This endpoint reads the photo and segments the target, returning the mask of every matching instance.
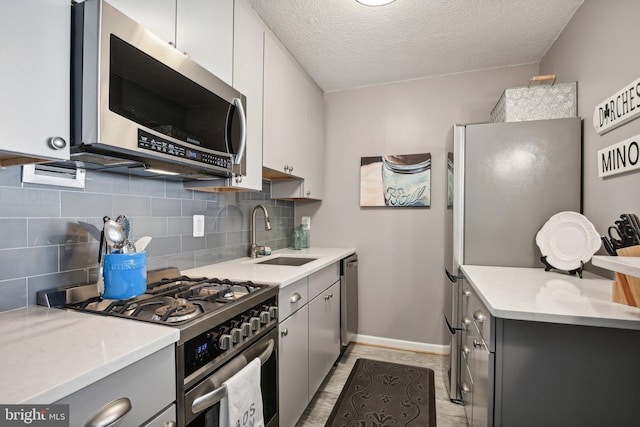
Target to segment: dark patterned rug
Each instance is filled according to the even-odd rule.
[[[359,358],[356,362],[334,407],[325,426],[334,427],[397,427],[401,426],[422,427],[436,427],[434,373],[431,369]]]

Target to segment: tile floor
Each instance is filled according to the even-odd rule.
[[[446,371],[446,356],[385,348],[359,344],[351,344],[347,349],[335,368],[330,372],[297,424],[296,427],[323,427],[332,409],[355,362],[359,358],[365,358],[414,365],[433,369],[435,374],[436,404],[436,411],[437,427],[467,427],[466,419],[463,406],[454,404],[449,401],[445,383]]]

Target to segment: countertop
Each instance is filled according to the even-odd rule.
[[[273,285],[284,287],[354,253],[356,249],[350,248],[321,248],[314,247],[300,250],[286,249],[276,250],[270,255],[254,259],[246,257],[183,271],[183,275],[224,278],[234,281],[245,281],[249,280],[258,283]],[[308,258],[318,258],[301,266],[286,266],[258,264],[259,262],[280,256]]]
[[[0,388],[0,404],[47,404],[52,403],[141,359],[177,341],[180,333],[175,328],[118,318],[37,306],[32,306],[0,314],[0,372],[4,385]]]
[[[23,309],[0,313],[0,375],[4,385],[0,391],[0,404],[45,404],[52,403],[97,381],[179,340],[179,332],[176,328],[119,318],[38,306],[30,306]],[[246,280],[278,286],[285,286],[346,257],[356,252],[353,248],[311,248],[300,250],[285,249],[276,251],[272,255],[253,259],[247,257],[183,271],[184,275],[226,278],[239,281]],[[260,265],[256,263],[278,256],[308,257],[318,259],[301,266]]]
[[[494,317],[509,319],[626,329],[640,330],[640,309],[638,308],[612,302],[612,280],[584,271],[582,279],[563,273],[551,271],[547,272],[542,268],[524,268],[463,265],[461,268],[469,282]]]

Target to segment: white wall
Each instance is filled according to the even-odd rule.
[[[603,179],[597,177],[597,151],[628,138],[640,134],[640,119],[629,122],[601,136],[595,133],[592,123],[594,108],[640,76],[640,56],[638,52],[639,42],[637,19],[640,14],[640,0],[618,0],[614,1],[586,0],[576,13],[540,64],[542,74],[555,73],[559,81],[578,81],[578,115],[584,119],[583,139],[584,143],[583,167],[584,171],[584,213],[594,224],[600,234],[605,234],[609,226],[623,213],[640,213],[640,198],[637,191],[640,186],[640,172],[632,172]]]
[[[355,247],[359,254],[360,300],[359,333],[377,337],[440,345],[449,344],[442,313],[450,309],[450,293],[444,274],[444,226],[446,207],[446,165],[445,138],[454,123],[487,122],[490,112],[505,88],[527,85],[529,78],[540,73],[537,64],[417,80],[325,94],[327,151],[326,158],[325,195],[321,203],[296,203],[296,224],[303,215],[312,215],[312,246]],[[429,152],[432,156],[431,208],[360,208],[359,203],[360,157],[387,154],[407,154]]]

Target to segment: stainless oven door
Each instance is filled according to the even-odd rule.
[[[224,387],[220,388],[220,384],[240,370],[246,363],[256,357],[260,357],[262,364],[260,383],[263,402],[263,414],[266,427],[277,427],[279,423],[278,412],[278,390],[277,386],[278,368],[277,352],[278,344],[277,327],[273,329],[241,354],[227,363],[188,391],[184,396],[186,425],[190,427],[219,427],[220,407],[220,400],[224,395]]]

